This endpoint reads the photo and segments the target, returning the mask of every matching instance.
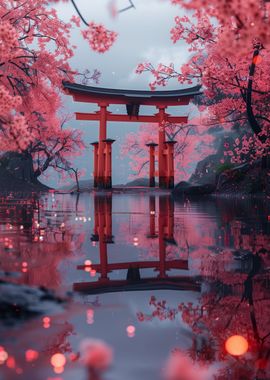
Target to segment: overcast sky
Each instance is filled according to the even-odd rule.
[[[186,45],[182,41],[174,45],[170,39],[170,30],[174,23],[174,17],[184,12],[177,6],[172,6],[168,0],[134,0],[135,8],[119,14],[115,19],[111,17],[108,5],[111,0],[77,0],[76,3],[86,20],[104,24],[107,28],[118,32],[118,38],[110,51],[103,54],[95,53],[83,39],[79,29],[74,28],[72,36],[72,43],[76,45],[75,55],[71,62],[72,66],[80,71],[97,69],[101,72],[100,87],[135,89],[149,89],[148,85],[150,78],[149,74],[136,75],[135,70],[138,63],[148,61],[154,64],[161,62],[167,64],[173,62],[176,68],[181,66],[189,57]],[[120,161],[119,154],[120,144],[123,143],[125,134],[138,129],[139,123],[114,123],[110,122],[107,129],[108,138],[117,139],[113,146],[113,183],[125,183],[131,173],[126,159]],[[92,178],[93,153],[89,143],[96,140],[98,136],[98,122],[71,122],[72,127],[81,129],[84,134],[84,139],[88,147],[81,157],[75,160],[75,166],[86,169],[85,179]],[[90,112],[98,108],[94,105],[74,103],[70,97],[65,97],[64,103],[69,112],[82,111]],[[75,12],[70,2],[66,3],[60,3],[57,7],[59,16],[67,21]],[[127,0],[116,0],[117,7],[121,9],[130,4]],[[171,114],[180,114],[184,111],[175,107],[168,110]],[[174,89],[179,88],[177,81],[172,81],[166,89]],[[51,184],[56,185],[55,178],[51,180]],[[110,111],[116,110],[111,106]]]

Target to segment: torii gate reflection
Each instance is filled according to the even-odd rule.
[[[108,263],[108,244],[114,243],[114,238],[112,234],[112,195],[108,193],[102,196],[94,194],[94,229],[91,240],[99,243],[99,250],[100,260],[99,264],[91,264],[91,269],[95,270],[99,275],[96,281],[77,283],[74,284],[74,290],[89,294],[93,294],[122,291],[162,289],[187,290],[200,291],[200,285],[196,280],[191,277],[182,275],[168,275],[169,270],[188,270],[188,259],[167,260],[166,249],[169,244],[177,245],[174,236],[174,204],[170,196],[166,195],[157,197],[153,196],[149,196],[149,223],[147,239],[158,239],[158,260],[154,261],[139,261],[112,263]],[[122,280],[114,280],[110,279],[110,273],[119,270],[126,270],[126,279]],[[140,269],[152,269],[158,272],[156,276],[144,278],[141,277]],[[87,270],[88,265],[79,265],[76,269],[83,270]],[[157,216],[156,209],[156,199],[158,200],[159,210]],[[158,230],[155,229],[157,224]]]
[[[76,120],[80,120],[99,121],[99,140],[92,143],[94,150],[94,188],[112,188],[112,166],[111,159],[112,145],[115,140],[107,138],[107,121],[130,122],[157,123],[158,128],[158,144],[151,142],[148,143],[149,149],[149,187],[155,187],[155,146],[158,146],[158,166],[159,188],[174,188],[174,141],[166,141],[165,126],[166,122],[175,123],[187,123],[189,117],[183,116],[172,116],[166,112],[167,107],[176,106],[187,106],[196,95],[201,94],[200,90],[200,86],[176,90],[164,91],[150,91],[128,90],[101,88],[66,82],[63,82],[63,86],[66,93],[72,96],[74,101],[79,102],[99,104],[99,111],[92,113],[75,112]],[[125,105],[127,114],[114,114],[107,109],[112,104]],[[153,106],[157,108],[158,112],[152,115],[140,115],[140,106]]]

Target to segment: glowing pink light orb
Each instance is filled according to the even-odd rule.
[[[25,358],[27,362],[33,362],[33,361],[37,360],[37,359],[39,355],[39,354],[36,350],[28,349],[25,353]]]
[[[52,356],[50,361],[53,367],[60,368],[64,367],[64,366],[66,363],[66,359],[64,355],[60,353],[57,353]]]
[[[64,372],[64,367],[54,367],[54,371],[56,374],[60,374]]]
[[[135,336],[135,332],[136,330],[135,326],[131,325],[129,325],[128,327],[127,325],[126,331],[129,338],[133,338]]]
[[[4,349],[0,351],[0,364],[3,364],[8,358],[8,354]]]
[[[43,323],[50,323],[51,320],[50,317],[44,317],[43,319]]]
[[[90,272],[91,277],[95,277],[96,275],[96,270],[94,269],[93,268]]]
[[[225,348],[228,353],[234,356],[240,356],[245,354],[248,350],[248,341],[243,337],[239,335],[234,335],[227,339],[225,343]]]

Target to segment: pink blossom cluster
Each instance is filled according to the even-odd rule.
[[[232,163],[239,163],[237,164],[243,163],[247,161],[251,162],[255,162],[257,159],[268,156],[270,148],[270,143],[269,138],[263,143],[258,136],[249,134],[245,134],[240,138],[236,138],[233,145],[229,151],[224,152],[224,156],[229,156]],[[260,135],[262,136],[267,135],[267,131],[265,127]]]
[[[194,163],[202,159],[208,155],[214,153],[213,141],[214,143],[214,136],[208,133],[203,127],[201,118],[194,118],[186,125],[167,123],[164,125],[166,134],[168,139],[172,139],[178,141],[174,148],[175,154],[175,181],[186,180],[194,169]],[[145,144],[152,142],[157,142],[158,138],[158,126],[153,122],[152,124],[142,124],[137,133],[131,133],[127,135],[121,151],[121,155],[127,155],[132,157],[130,164],[132,170],[136,176],[146,176],[148,173],[149,151]]]
[[[141,63],[137,65],[137,67],[135,71],[138,74],[140,74],[144,72],[145,71],[151,70],[153,66],[152,65],[151,63],[147,62],[143,63]]]
[[[1,137],[2,146],[9,146],[10,150],[23,150],[31,146],[33,141],[38,142],[43,146],[48,142],[49,131],[53,137],[58,135],[60,126],[56,114],[61,106],[60,92],[62,88],[62,80],[68,78],[72,81],[73,75],[67,60],[74,54],[69,44],[69,40],[71,25],[64,22],[59,19],[55,10],[49,7],[48,0],[30,0],[21,4],[8,0],[0,2],[0,53],[1,59],[0,98],[0,120],[2,124]]]
[[[0,57],[1,62],[6,61],[9,59],[11,59],[14,55],[18,46],[18,34],[16,30],[9,20],[4,20],[0,18]]]
[[[220,0],[205,1],[201,0],[172,0],[171,2],[193,10],[193,15],[175,18],[175,25],[171,31],[171,37],[174,43],[181,39],[187,43],[192,55],[187,63],[173,73],[164,71],[164,67],[160,65],[154,66],[150,63],[146,65],[139,65],[138,73],[150,72],[154,79],[149,85],[153,90],[159,85],[167,84],[169,80],[175,79],[184,84],[198,82],[202,84],[204,92],[203,105],[199,107],[204,120],[201,124],[202,128],[222,127],[226,132],[234,126],[238,127],[240,140],[246,132],[249,143],[244,139],[243,143],[227,150],[226,156],[236,163],[255,159],[264,156],[269,149],[269,126],[270,118],[269,111],[266,105],[269,103],[269,72],[267,68],[270,57],[268,49],[269,36],[269,2],[234,0],[230,1]],[[253,83],[251,109],[262,131],[261,135],[250,137],[251,130],[247,115],[246,93],[251,61],[256,65]],[[262,42],[264,48],[256,59],[252,61],[252,56],[255,42]]]
[[[10,128],[9,132],[10,138],[10,143],[12,144],[14,138],[14,144],[15,142],[19,151],[24,151],[32,140],[33,138],[27,124],[24,116],[20,115],[15,115],[12,120],[10,124]]]
[[[215,42],[216,34],[218,29],[214,27],[209,16],[205,13],[198,12],[194,14],[192,19],[186,16],[182,17],[176,16],[175,19],[175,26],[171,30],[171,38],[174,44],[181,39],[184,39],[190,46],[190,51],[196,51],[194,50],[205,43],[206,46],[210,41]],[[194,22],[195,18],[197,19],[196,22]],[[200,41],[200,44],[197,42]]]
[[[154,79],[149,85],[150,89],[153,91],[155,90],[157,86],[166,86],[169,80],[173,78],[177,78],[178,82],[182,82],[186,79],[180,73],[175,70],[173,62],[168,65],[164,65],[166,64],[159,63],[156,68],[151,64],[151,63],[148,62],[144,63],[139,63],[135,71],[137,74],[141,74],[144,72],[149,72],[153,75]]]
[[[269,44],[269,15],[270,5],[268,1],[240,0],[233,0],[229,1],[225,0],[213,0],[209,1],[201,0],[171,0],[172,4],[194,10],[196,12],[202,12],[207,13],[210,17],[214,17],[222,27],[220,38],[222,42],[224,52],[239,56],[247,51],[248,45],[252,43],[252,40],[256,38],[266,46]]]
[[[139,312],[137,313],[137,317],[140,322],[153,320],[155,318],[159,319],[160,321],[167,320],[174,320],[177,314],[178,314],[178,310],[173,308],[168,307],[166,304],[166,300],[158,301],[157,301],[155,296],[151,296],[149,303],[150,306],[154,308],[154,309],[150,315]]]
[[[204,368],[196,364],[184,353],[179,350],[175,350],[175,351],[171,353],[167,361],[164,371],[164,376],[166,380],[209,380],[210,373]]]
[[[6,88],[2,85],[0,85],[0,119],[2,122],[2,131],[3,135],[1,139],[0,149],[5,151],[8,145],[10,150],[24,150],[27,145],[32,138],[30,133],[28,129],[26,120],[24,116],[17,113],[22,103],[22,98],[19,96],[11,96]]]
[[[97,24],[93,22],[92,21],[89,25],[88,29],[83,31],[82,32],[83,37],[88,40],[90,46],[93,50],[98,52],[101,53],[108,51],[116,40],[117,36],[117,32],[111,31],[107,29],[101,24]]]
[[[2,85],[0,85],[0,113],[1,117],[5,117],[9,115],[11,111],[13,111],[19,107],[22,103],[22,100],[20,96],[11,96],[8,90]]]
[[[3,137],[0,141],[0,151],[6,151],[7,149],[11,150],[24,151],[28,145],[32,138],[30,131],[29,131],[27,123],[23,115],[12,115],[2,126],[2,131]]]
[[[79,16],[77,16],[73,15],[70,20],[70,21],[76,25],[78,27],[80,27],[81,23],[81,20]]]

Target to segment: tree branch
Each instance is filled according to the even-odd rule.
[[[132,0],[129,0],[129,3],[130,5],[118,11],[118,13],[121,13],[133,8],[136,9],[134,4]]]
[[[77,6],[75,1],[73,0],[71,0],[71,2],[78,15],[82,21],[86,26],[89,26],[88,22],[87,22],[81,13],[78,7]]]

